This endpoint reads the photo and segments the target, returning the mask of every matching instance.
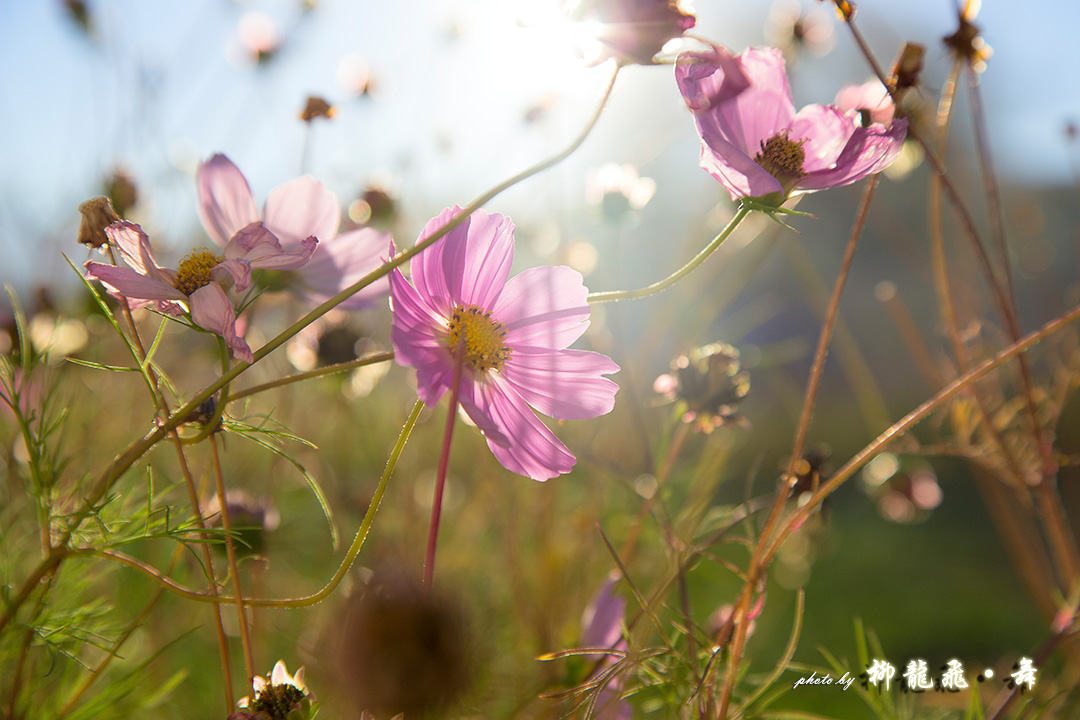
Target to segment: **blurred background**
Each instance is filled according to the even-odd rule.
[[[259,203],[279,184],[309,172],[338,194],[347,226],[370,224],[391,230],[399,246],[410,245],[426,221],[564,147],[581,130],[611,74],[610,64],[587,67],[588,41],[554,0],[447,0],[418,3],[277,0],[168,2],[77,1],[0,2],[0,280],[16,289],[30,313],[50,315],[45,337],[59,338],[55,317],[84,315],[85,293],[63,255],[78,267],[90,255],[75,243],[79,202],[105,192],[149,233],[162,265],[208,243],[197,217],[193,172],[212,153],[225,152],[244,172]],[[569,423],[581,463],[575,474],[540,487],[500,471],[475,434],[458,440],[440,567],[481,629],[476,706],[493,716],[544,715],[528,703],[566,678],[534,657],[579,643],[578,616],[612,565],[594,524],[622,544],[649,493],[671,412],[652,385],[677,356],[718,340],[737,346],[752,389],[738,409],[745,421],[688,439],[670,475],[668,506],[728,505],[771,491],[789,448],[821,315],[862,191],[853,186],[806,197],[797,207],[818,217],[792,219],[799,236],[763,221],[746,224],[698,273],[664,296],[596,310],[587,342],[622,365],[618,411],[592,425]],[[817,530],[795,539],[770,578],[775,586],[751,646],[752,670],[768,671],[790,632],[795,587],[806,585],[807,608],[797,660],[822,666],[821,645],[854,664],[853,619],[875,629],[895,665],[922,656],[935,668],[950,657],[1003,670],[1044,642],[1050,620],[1020,584],[969,466],[930,422],[918,452],[890,454],[834,496]],[[625,68],[595,131],[569,160],[493,200],[487,209],[512,216],[518,227],[516,270],[539,263],[570,264],[595,291],[643,286],[677,267],[721,229],[734,211],[726,192],[698,166],[699,140],[668,66]],[[1002,184],[1021,321],[1029,331],[1077,303],[1080,80],[1073,66],[1080,4],[1063,0],[1025,7],[989,0],[974,19],[993,52],[979,78],[996,175]],[[937,388],[895,319],[907,313],[946,376],[945,347],[928,265],[926,164],[907,152],[882,181],[841,307],[842,319],[810,436],[828,473]],[[393,367],[389,384],[378,371],[302,386],[254,403],[249,411],[281,417],[322,452],[296,451],[341,509],[337,521],[347,539],[360,516],[411,401],[406,371]],[[873,74],[826,3],[697,1],[695,34],[734,49],[771,43],[786,49],[795,105],[830,102],[843,85],[866,82]],[[265,453],[233,468],[239,485],[276,498],[283,520],[270,544],[266,593],[317,587],[334,565],[325,524],[302,482]],[[957,28],[957,9],[947,0],[867,3],[859,5],[859,25],[886,68],[907,40],[927,47],[920,94],[932,114],[952,61],[941,40]],[[425,415],[362,563],[419,562],[443,409]],[[267,612],[265,670],[281,655],[333,674],[326,643],[340,606],[306,616]],[[946,158],[953,179],[983,217],[985,208],[966,89],[961,89]],[[115,398],[83,376],[69,392],[88,409],[83,432],[111,440],[79,452],[95,468],[138,433],[119,419],[89,420]],[[977,269],[959,249],[954,281],[968,327],[1000,344],[1002,334]],[[706,618],[739,588],[738,578],[707,563],[690,573],[694,615]],[[340,357],[315,333],[252,373],[262,381]],[[338,320],[345,354],[388,347],[385,309]],[[789,696],[790,706],[860,718],[858,704],[834,706],[839,694],[800,688]],[[1068,392],[1074,351],[1064,339],[1036,368]],[[69,353],[105,359],[106,328],[73,328]],[[194,367],[177,340],[172,369],[200,388],[213,368]],[[644,539],[635,566],[643,581],[663,575],[664,552],[648,554]],[[214,666],[190,664],[186,694],[214,685]],[[331,117],[300,118],[311,95],[332,105]],[[652,526],[643,536],[661,548],[660,530]],[[717,552],[745,564],[738,547]],[[189,701],[217,710],[217,696]]]

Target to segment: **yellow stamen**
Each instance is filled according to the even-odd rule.
[[[506,330],[505,325],[491,317],[491,313],[473,305],[465,306],[459,305],[454,308],[449,325],[449,333],[447,342],[452,351],[457,351],[459,344],[463,345],[463,361],[476,370],[483,372],[490,369],[500,371],[510,356],[511,350],[505,344]]]
[[[197,290],[211,282],[211,272],[219,263],[223,262],[223,258],[215,255],[209,250],[204,248],[192,252],[181,261],[177,270],[175,281],[175,287],[181,292],[189,296]]]
[[[803,146],[807,140],[792,141],[788,135],[789,131],[785,129],[772,136],[767,140],[760,143],[760,150],[754,159],[759,165],[779,180],[786,190],[790,189],[798,179],[805,174],[803,167],[805,159],[805,152]]]

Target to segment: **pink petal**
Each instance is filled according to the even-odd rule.
[[[227,282],[227,276],[232,278],[236,290],[242,292],[246,290],[250,285],[251,277],[251,264],[246,260],[241,258],[237,259],[226,260],[216,266],[213,271],[211,276],[213,280],[220,282]]]
[[[200,166],[196,176],[197,190],[199,198],[198,211],[204,228],[211,238],[221,246],[225,246],[233,235],[244,226],[259,219],[258,211],[248,183],[238,168],[225,155],[217,154]]]
[[[782,54],[774,48],[750,48],[736,58],[735,62],[750,85],[737,93],[694,112],[695,123],[702,139],[701,166],[721,182],[734,199],[747,196],[760,196],[783,190],[781,184],[752,159],[760,151],[761,143],[787,127],[795,115]],[[684,96],[691,106],[700,105],[702,96],[709,95],[713,82],[707,68],[695,68],[691,65],[681,72],[681,83]],[[714,73],[732,74],[726,59],[706,57],[700,61],[715,68]]]
[[[418,292],[427,297],[433,304],[448,316],[454,305],[461,304],[490,308],[498,297],[508,276],[513,257],[513,222],[503,216],[478,210],[453,230],[425,251],[413,262],[412,271],[413,282]],[[442,212],[425,227],[419,242],[444,226],[462,210],[456,206]]]
[[[295,248],[306,238],[313,235],[325,242],[337,234],[341,220],[340,207],[335,195],[324,187],[322,183],[308,174],[275,188],[267,197],[263,218],[264,222],[277,236],[285,246]]]
[[[456,302],[451,299],[446,273],[443,268],[443,255],[446,251],[446,243],[450,238],[447,234],[412,260],[411,267],[412,282],[418,293],[444,316],[448,318]],[[434,234],[449,223],[461,209],[457,206],[444,210],[435,218],[428,221],[418,239],[417,244]],[[452,233],[467,232],[468,219]]]
[[[587,330],[590,311],[587,300],[587,292],[581,274],[565,266],[544,266],[528,269],[510,279],[506,284],[496,303],[491,307],[492,315],[507,326],[507,343],[512,347],[518,344],[555,349],[567,348]]]
[[[699,165],[725,186],[734,201],[744,197],[758,197],[782,191],[783,187],[777,179],[754,161],[752,157],[745,154],[739,149],[715,135],[711,135],[708,140],[704,139],[705,133],[699,126],[699,131],[703,136]]]
[[[479,391],[474,399],[477,403],[477,412],[491,420],[510,441],[507,447],[501,447],[489,438],[488,445],[498,461],[507,469],[535,480],[542,481],[567,473],[573,468],[576,458],[532,412],[521,397],[496,373],[488,373],[488,382],[475,385]],[[474,420],[478,419],[469,413]]]
[[[704,110],[731,99],[749,86],[749,82],[740,65],[727,49],[716,45],[711,53],[684,53],[679,55],[675,69],[676,80],[688,106],[693,111]]]
[[[89,261],[85,265],[87,277],[101,282],[112,293],[134,300],[175,300],[186,301],[187,297],[173,286],[141,274],[132,269]]]
[[[420,362],[428,359],[429,351],[439,349],[446,365],[450,366],[450,355],[445,342],[448,325],[446,319],[432,308],[396,268],[390,275],[391,301],[393,320],[391,339],[395,349],[395,359],[400,365],[417,367]]]
[[[445,265],[451,294],[463,304],[489,309],[494,305],[507,282],[514,255],[514,225],[508,216],[476,210],[468,219],[468,228],[461,226],[449,235],[460,237],[459,232],[467,237],[464,241],[458,240],[459,250],[455,253],[447,252],[445,257],[454,259]],[[448,237],[452,243],[456,238]]]
[[[597,417],[612,411],[618,387],[614,382],[601,376],[619,371],[619,366],[606,356],[593,352],[574,350],[535,353],[516,350],[503,368],[502,375],[510,386],[530,405],[543,414],[559,419],[584,419]]]
[[[732,128],[742,128],[743,147],[752,155],[759,150],[760,142],[771,137],[779,130],[788,127],[795,114],[783,56],[779,48],[749,48],[736,58],[751,85],[729,102],[723,103],[716,109],[719,116],[726,119]]]
[[[806,140],[802,147],[805,153],[804,172],[808,174],[831,168],[836,162],[855,129],[854,119],[849,115],[832,106],[814,104],[802,108],[792,121],[789,137],[792,141]]]
[[[907,121],[899,118],[889,127],[875,124],[868,128],[856,127],[846,146],[837,160],[835,168],[821,171],[808,175],[800,180],[798,189],[803,190],[821,189],[849,184],[885,169],[891,164],[902,147],[906,135]]]
[[[211,283],[196,290],[191,296],[190,301],[191,318],[199,327],[222,336],[237,358],[249,363],[253,361],[253,354],[247,343],[237,335],[235,311],[221,286],[216,283]]]
[[[239,230],[230,238],[223,251],[224,256],[228,259],[246,258],[253,250],[261,245],[268,245],[276,249],[280,249],[281,245],[277,237],[259,220],[248,224]]]
[[[434,406],[451,386],[453,378],[453,369],[448,359],[445,350],[427,350],[420,353],[414,366],[417,373],[416,379],[419,398],[428,406]]]
[[[842,110],[868,111],[872,122],[888,125],[894,119],[895,105],[885,86],[878,80],[874,80],[865,84],[846,86],[837,93],[834,104]]]
[[[614,593],[614,588],[622,576],[616,571],[612,571],[603,585],[584,612],[582,619],[583,630],[582,635],[582,644],[586,647],[596,647],[615,648],[617,644],[625,645],[622,636],[622,627],[625,617],[626,599]]]
[[[153,258],[147,235],[139,225],[124,221],[119,221],[111,224],[105,228],[105,232],[111,243],[118,247],[125,262],[137,271],[145,275],[149,267],[158,267]]]
[[[319,244],[318,239],[311,235],[302,241],[300,249],[293,251],[285,251],[275,244],[264,243],[256,246],[244,257],[250,264],[252,268],[285,271],[298,269],[306,264]]]
[[[508,448],[511,442],[502,429],[484,408],[488,402],[484,387],[491,382],[486,375],[480,378],[465,374],[461,379],[458,401],[461,407],[473,422],[483,433],[490,447]],[[446,379],[448,388],[453,381],[452,371]]]
[[[750,85],[733,97],[694,114],[703,138],[712,146],[713,135],[734,146],[744,154],[751,157],[758,152],[761,143],[788,126],[795,114],[782,55],[776,48],[749,48],[737,57],[736,61]]]
[[[307,293],[316,303],[320,303],[354,284],[384,263],[383,251],[391,241],[390,235],[370,228],[364,228],[344,233],[325,241],[320,242],[319,249],[299,272]],[[389,280],[384,276],[337,306],[344,310],[357,310],[371,305],[376,299],[389,291]]]

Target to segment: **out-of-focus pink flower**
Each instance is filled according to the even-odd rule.
[[[572,19],[597,23],[595,38],[601,46],[599,57],[588,58],[596,64],[612,57],[621,65],[632,64],[649,65],[667,42],[682,35],[696,25],[695,15],[683,11],[676,0],[583,0],[572,13]]]
[[[835,105],[843,110],[865,113],[870,122],[886,125],[892,122],[895,114],[895,105],[885,86],[878,79],[861,85],[846,86],[839,91],[835,99]]]
[[[305,237],[316,236],[319,240],[319,250],[296,274],[299,280],[299,290],[313,303],[320,303],[342,291],[382,264],[381,256],[390,242],[390,235],[370,228],[362,228],[338,235],[342,213],[336,196],[308,174],[284,184],[271,191],[260,214],[245,176],[225,155],[216,154],[200,166],[196,176],[200,218],[207,234],[223,247],[237,231],[252,222],[259,221],[278,238],[286,249],[298,248]],[[388,291],[388,281],[382,277],[338,306],[344,309],[358,309],[369,306]]]
[[[416,368],[419,396],[427,405],[435,404],[452,383],[457,362],[462,362],[459,399],[462,408],[485,435],[490,450],[506,469],[540,481],[571,471],[577,459],[536,416],[530,407],[558,419],[585,419],[608,413],[613,407],[617,384],[601,376],[620,370],[608,357],[594,352],[567,349],[587,328],[590,311],[581,274],[567,267],[541,267],[529,269],[508,280],[514,250],[512,222],[504,216],[478,211],[418,256],[412,263],[412,284],[397,269],[390,275],[391,298],[394,314],[392,336],[397,363]],[[446,225],[461,209],[457,207],[445,210],[425,226],[421,241]]]
[[[283,251],[277,238],[257,221],[244,226],[225,244],[222,257],[204,249],[195,251],[183,259],[176,270],[161,268],[154,259],[148,238],[139,225],[122,221],[111,224],[105,231],[110,241],[118,248],[129,268],[88,261],[85,265],[87,276],[101,282],[113,296],[127,298],[132,308],[153,304],[158,311],[177,316],[188,313],[195,324],[224,338],[237,357],[248,362],[252,361],[252,350],[237,332],[235,310],[222,285],[232,281],[240,291],[249,287],[251,268],[294,269],[303,265],[319,243],[314,237],[305,238],[299,251]]]
[[[612,571],[582,615],[582,643],[584,647],[605,648],[625,652],[628,647],[622,633],[625,620],[626,599],[614,593],[614,589],[622,576],[616,571]],[[622,687],[622,675],[617,675],[606,683],[597,696],[593,717],[603,720],[628,720],[632,715],[632,706],[620,698]],[[606,655],[602,665],[609,666],[617,662],[615,655]],[[591,657],[598,661],[602,657],[598,654]]]
[[[701,166],[723,184],[734,201],[744,197],[763,198],[775,205],[792,194],[846,185],[887,168],[899,152],[906,134],[907,120],[899,119],[888,126],[878,124],[862,127],[855,112],[846,112],[834,106],[810,105],[795,113],[782,54],[776,48],[750,48],[730,61],[723,53],[682,55],[676,67],[676,78],[693,116],[702,141]],[[737,88],[741,81],[730,77],[735,69],[749,85],[738,92],[724,91],[725,84]]]

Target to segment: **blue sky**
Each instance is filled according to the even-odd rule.
[[[245,171],[258,198],[299,173],[305,129],[295,118],[308,94],[322,94],[339,107],[335,120],[315,126],[308,140],[308,168],[347,202],[374,178],[397,190],[416,227],[447,204],[462,203],[558,147],[578,131],[607,77],[607,68],[583,68],[568,41],[543,24],[552,3],[545,0],[436,0],[400,3],[323,0],[309,13],[298,0],[157,2],[146,0],[91,0],[99,28],[93,41],[78,33],[58,2],[0,0],[0,219],[0,246],[6,257],[0,278],[23,288],[69,273],[59,255],[65,251],[79,264],[86,253],[73,243],[79,202],[97,193],[101,177],[119,163],[137,177],[144,200],[138,216],[165,249],[201,244],[191,172],[196,161],[220,150]],[[982,79],[999,176],[1024,182],[1058,184],[1072,182],[1063,130],[1068,119],[1080,118],[1080,91],[1073,34],[1080,23],[1080,3],[1068,0],[1040,3],[1020,12],[1016,3],[988,0],[977,19],[995,53]],[[508,194],[501,209],[540,218],[550,197],[576,203],[587,167],[610,161],[648,167],[664,154],[686,155],[686,169],[678,181],[697,189],[712,182],[696,168],[696,137],[667,68],[631,68],[621,79],[600,127],[577,157],[540,183]],[[946,0],[911,0],[901,3],[867,0],[859,5],[861,26],[886,65],[907,38],[928,45],[927,97],[934,100],[948,62],[939,40],[955,28],[955,12]],[[838,25],[836,50],[825,58],[808,60],[791,69],[796,103],[828,102],[843,83],[867,80],[869,72]],[[735,49],[761,42],[769,3],[697,0],[698,33]],[[251,10],[272,17],[284,39],[278,55],[262,68],[235,62],[238,22]],[[354,98],[338,83],[339,63],[349,54],[361,55],[372,69],[375,90],[371,98]],[[551,106],[540,123],[523,123],[524,112],[540,102]]]

